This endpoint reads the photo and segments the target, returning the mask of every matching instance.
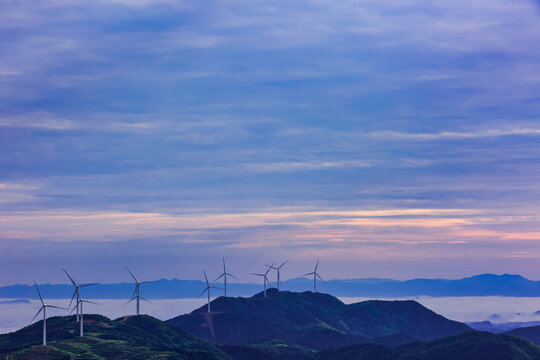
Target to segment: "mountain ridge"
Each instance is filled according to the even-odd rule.
[[[439,297],[446,296],[505,296],[528,297],[540,296],[540,281],[529,280],[520,275],[502,274],[481,274],[459,279],[423,279],[399,280],[371,278],[361,279],[336,279],[318,283],[319,290],[340,297],[373,297],[390,298],[394,297],[429,296]],[[198,280],[160,279],[159,281],[145,285],[145,296],[152,299],[196,298],[205,284]],[[110,299],[123,299],[129,296],[133,290],[133,284],[129,283],[98,284],[84,289],[85,297],[91,299],[105,298]],[[16,298],[37,299],[35,288],[31,285],[16,284],[0,287],[0,298]],[[44,284],[39,286],[49,299],[62,299],[71,297],[73,290],[71,284]],[[257,293],[261,290],[261,284],[245,283],[228,283],[228,294],[232,296],[248,296]],[[305,278],[293,278],[280,283],[283,290],[300,292],[312,290],[312,280]]]
[[[331,295],[311,292],[297,293],[268,288],[266,299],[262,292],[248,298],[219,297],[211,302],[212,313],[206,312],[206,305],[194,310],[190,313],[167,320],[167,323],[182,328],[199,337],[222,344],[234,345],[256,343],[271,339],[277,339],[316,350],[368,342],[374,342],[391,345],[418,340],[425,340],[473,330],[467,325],[447,319],[412,300],[396,301],[371,300],[347,305]]]
[[[471,330],[426,341],[415,341],[409,337],[406,344],[393,346],[363,342],[340,347],[329,347],[325,350],[317,351],[294,343],[292,337],[286,341],[275,339],[237,345],[221,345],[202,339],[187,331],[147,315],[125,316],[112,320],[100,315],[86,314],[84,318],[85,324],[85,338],[78,337],[78,326],[74,315],[47,318],[48,346],[41,346],[42,320],[11,333],[0,335],[0,357],[12,360],[104,360],[145,360],[149,359],[186,360],[326,360],[462,360],[479,359],[502,360],[540,360],[540,348],[529,341],[508,335],[493,334]],[[387,319],[391,319],[398,330],[400,319],[412,329],[418,329],[418,313],[408,310],[423,307],[413,301],[368,301],[347,306],[331,295],[307,292],[298,294],[283,293],[283,297],[274,289],[270,289],[266,301],[261,293],[247,299],[236,299],[222,298],[214,304],[217,310],[224,310],[233,305],[242,310],[264,309],[268,303],[283,313],[276,321],[285,326],[299,322],[301,326],[295,329],[300,332],[314,324],[305,316],[309,315],[321,321],[312,328],[325,321],[331,321],[324,327],[319,327],[320,333],[307,332],[306,336],[317,335],[315,341],[325,341],[331,329],[340,325],[340,319],[334,318],[336,309],[345,309],[344,315],[354,317],[349,324],[341,324],[342,328],[352,328],[357,320],[365,324],[366,335],[377,335],[377,321],[388,325]],[[429,321],[437,322],[441,316],[427,309],[421,310]],[[209,316],[202,307],[192,311],[195,316]],[[290,318],[289,314],[294,314],[306,304],[313,307]],[[327,308],[328,319],[321,316],[320,307]],[[396,307],[394,314],[384,307]],[[216,310],[210,316],[224,313]],[[276,312],[272,312],[268,317],[273,318]],[[299,303],[290,303],[290,298]],[[436,331],[431,336],[440,336]],[[398,332],[397,337],[404,335]]]

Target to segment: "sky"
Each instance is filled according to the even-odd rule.
[[[82,281],[130,281],[125,265],[142,278],[201,279],[203,267],[212,275],[219,273],[221,258],[226,257],[230,271],[243,282],[258,281],[247,273],[264,271],[264,264],[291,259],[281,275],[287,279],[311,271],[318,257],[321,261],[319,269],[324,278],[458,278],[486,272],[519,274],[540,280],[540,46],[540,6],[535,0],[473,0],[459,3],[453,0],[297,0],[192,0],[7,0],[0,4],[0,284],[65,282],[64,267]]]

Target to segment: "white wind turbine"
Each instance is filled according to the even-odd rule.
[[[276,267],[272,265],[264,265],[271,269],[273,269],[277,271],[277,286],[278,292],[280,289],[280,272],[281,268],[290,260],[287,260],[280,265],[281,266]]]
[[[266,298],[267,283],[268,285],[269,283],[269,281],[267,276],[269,272],[274,266],[275,263],[271,263],[273,264],[269,266],[268,267],[267,271],[263,274],[257,273],[250,273],[250,274],[255,276],[259,276],[263,277],[264,289],[264,297]]]
[[[46,343],[46,309],[49,308],[66,309],[64,308],[63,308],[51,305],[45,304],[38,287],[34,280],[34,284],[38,293],[42,306],[31,321],[30,324],[34,321],[37,316],[43,311],[43,344],[45,347]]]
[[[72,311],[75,310],[76,307],[78,310],[80,305],[80,337],[83,337],[84,330],[83,329],[83,323],[84,325],[83,316],[83,303],[88,303],[92,304],[99,305],[98,303],[83,299],[79,299],[78,304],[74,307]]]
[[[79,321],[80,320],[79,313],[79,303],[81,298],[80,295],[80,288],[91,286],[99,284],[99,283],[77,284],[72,276],[70,276],[66,270],[62,269],[64,272],[68,277],[72,283],[75,288],[75,290],[72,297],[69,305],[68,308],[70,308],[72,303],[75,298],[76,302],[76,309],[77,311],[76,316],[76,320]]]
[[[208,280],[205,270],[203,268],[203,271],[206,283],[206,287],[201,293],[198,297],[199,299],[206,291],[208,300],[207,306],[208,312],[211,312],[211,308],[210,301],[211,295],[210,290],[211,288],[222,289],[211,284]]]
[[[226,267],[224,257],[223,258],[223,273],[217,278],[213,281],[215,282],[221,278],[222,276],[224,279],[224,295],[226,298],[227,294],[227,276],[229,276],[235,279],[239,279],[226,271]]]
[[[131,299],[124,304],[126,304],[136,299],[136,315],[140,315],[140,299],[150,303],[151,302],[141,296],[140,295],[140,285],[147,283],[152,283],[157,281],[147,281],[139,282],[128,268],[126,267],[127,270],[135,281],[136,286],[132,295]]]
[[[308,273],[301,276],[304,276],[313,275],[314,287],[314,294],[316,291],[316,284],[317,276],[320,280],[324,281],[321,276],[317,273],[317,269],[319,264],[319,259],[318,259],[315,267],[314,272]]]

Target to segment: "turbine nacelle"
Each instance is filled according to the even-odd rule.
[[[140,299],[141,299],[149,303],[151,302],[141,296],[140,295],[140,286],[143,284],[152,283],[157,281],[158,280],[148,281],[138,281],[137,279],[129,269],[126,265],[126,269],[129,273],[133,279],[135,283],[135,288],[133,293],[129,301],[128,301],[123,305],[127,304],[136,299],[136,315],[140,315]]]
[[[43,344],[45,347],[46,343],[46,309],[49,308],[53,308],[65,310],[67,309],[60,307],[52,305],[49,305],[45,303],[37,285],[35,281],[34,280],[34,284],[39,296],[42,305],[40,309],[32,319],[30,322],[30,324],[34,321],[39,314],[43,311]]]
[[[287,260],[277,267],[274,266],[274,262],[272,265],[269,265],[265,264],[265,265],[269,270],[274,269],[272,270],[276,270],[277,274],[277,287],[279,292],[280,286],[280,271],[283,266],[287,263],[288,263],[289,259],[287,259]]]
[[[95,283],[77,284],[73,277],[64,269],[62,269],[69,279],[75,288],[75,290],[72,297],[69,306],[68,304],[68,309],[70,308],[72,303],[75,298],[76,300],[77,312],[77,316],[76,318],[78,322],[79,320],[79,312],[78,307],[80,300],[80,288],[88,287],[89,286],[97,285],[100,283]]]
[[[213,281],[215,282],[221,278],[225,279],[224,280],[224,288],[223,288],[225,298],[227,295],[227,276],[229,276],[233,278],[238,280],[238,278],[232,274],[227,272],[225,262],[224,256],[222,260],[223,262],[223,272]]]
[[[99,305],[98,303],[87,300],[81,299],[79,300],[80,306],[80,337],[83,337],[84,331],[83,309],[83,303],[87,303],[92,304]],[[76,308],[74,306],[74,308],[72,311]]]
[[[264,274],[256,273],[250,273],[250,274],[255,276],[259,276],[263,277],[264,291],[264,297],[266,298],[267,283],[270,284],[269,280],[267,274],[268,276],[269,271],[273,268],[275,263],[273,263],[270,266],[266,265],[268,268]]]
[[[318,267],[319,263],[319,259],[318,259],[315,267],[313,272],[307,273],[300,276],[309,276],[313,275],[314,287],[313,293],[314,292],[316,292],[316,282],[317,278],[324,282],[325,281],[317,272]]]
[[[204,268],[203,270],[204,276],[205,278],[206,286],[205,288],[197,298],[199,298],[206,292],[207,294],[208,302],[207,304],[208,312],[211,312],[210,299],[211,295],[210,290],[211,288],[220,289],[222,288],[215,286],[208,281],[208,278]]]

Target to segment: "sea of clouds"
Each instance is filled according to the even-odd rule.
[[[497,296],[475,297],[426,297],[409,298],[450,319],[463,322],[471,322],[488,320],[494,323],[535,321],[540,320],[540,314],[535,313],[540,309],[540,297],[507,297]],[[17,330],[29,324],[29,323],[40,307],[39,300],[23,300],[19,302],[13,302],[13,299],[0,299],[0,333],[5,333]],[[167,299],[163,300],[154,300],[150,303],[141,301],[141,313],[150,315],[162,320],[166,320],[182,314],[188,313],[205,304],[206,299]],[[98,313],[113,319],[135,313],[135,302],[127,304],[124,300],[98,299],[94,301],[100,305],[85,304],[84,313]],[[59,300],[48,300],[47,303],[56,306],[65,307],[69,306],[69,299],[61,299]],[[54,309],[48,309],[47,316],[67,315],[69,311]],[[348,304],[373,299],[371,298],[340,298],[343,302]],[[387,300],[406,300],[404,299],[383,299]],[[36,321],[41,319],[41,313]]]

